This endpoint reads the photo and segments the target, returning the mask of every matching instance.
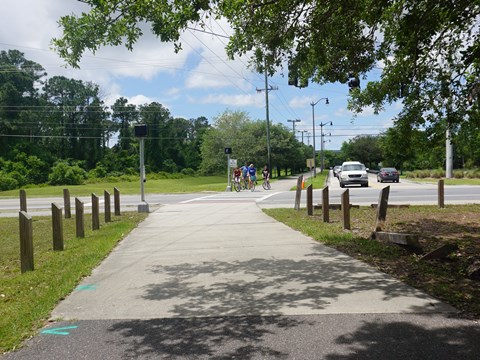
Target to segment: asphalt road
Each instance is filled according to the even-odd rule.
[[[354,205],[360,205],[367,206],[378,202],[379,191],[386,186],[390,186],[389,204],[434,205],[438,203],[438,187],[434,184],[419,183],[403,180],[399,183],[377,183],[375,175],[369,173],[369,188],[362,188],[355,185],[341,189],[336,178],[330,176],[328,183],[331,204],[340,204],[341,194],[347,189],[349,190],[350,202]],[[153,209],[163,205],[174,204],[195,201],[248,201],[253,198],[260,207],[293,207],[295,202],[295,192],[288,189],[295,184],[291,180],[287,186],[278,181],[272,183],[272,190],[264,190],[259,184],[253,193],[249,191],[235,192],[223,192],[217,193],[213,192],[181,194],[146,194],[146,200]],[[454,185],[456,186],[445,186],[445,204],[457,204],[480,203],[480,186]],[[27,204],[29,212],[39,215],[51,215],[51,202],[63,205],[63,196],[54,198],[28,198]],[[11,199],[0,199],[0,217],[13,216],[18,216],[19,206],[19,199],[9,198]],[[140,201],[140,195],[121,195],[122,210],[136,210]],[[313,190],[314,203],[321,203],[321,189]],[[91,207],[91,197],[81,197],[87,213]],[[306,207],[306,195],[303,193],[301,206]],[[104,199],[100,197],[100,204]]]

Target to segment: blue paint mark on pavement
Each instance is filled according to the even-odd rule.
[[[97,285],[93,284],[88,284],[84,285],[79,285],[76,289],[77,291],[81,291],[90,290],[92,291],[97,289]]]
[[[79,327],[77,326],[68,326],[66,327],[54,328],[42,330],[41,333],[42,334],[61,335],[68,335],[71,334],[67,331],[64,330],[66,330],[75,329]]]

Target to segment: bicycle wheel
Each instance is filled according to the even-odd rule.
[[[270,184],[268,180],[265,180],[262,184],[262,185],[265,190],[269,190],[271,188]]]
[[[255,182],[252,181],[250,189],[252,192],[255,190]]]
[[[241,190],[241,186],[239,182],[235,182],[234,181],[233,186],[236,192],[239,192]]]

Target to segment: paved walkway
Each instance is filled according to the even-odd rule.
[[[55,359],[68,358],[115,359],[119,358],[164,359],[362,359],[425,359],[478,358],[480,330],[476,322],[451,318],[455,309],[360,262],[316,242],[265,215],[253,200],[249,202],[189,202],[161,207],[122,241],[106,260],[68,297],[53,311],[51,328],[69,328],[67,336],[44,334],[31,340],[25,349],[6,356],[7,359]],[[281,185],[289,188],[296,183],[294,179]]]

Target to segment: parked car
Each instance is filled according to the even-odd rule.
[[[339,179],[340,187],[344,187],[347,185],[351,185],[358,184],[364,187],[368,187],[368,179],[367,168],[361,163],[357,161],[349,161],[342,164],[338,179]]]
[[[389,168],[381,168],[378,174],[377,175],[377,182],[382,182],[386,181],[399,182],[399,173],[396,168],[392,167],[387,167]]]
[[[333,169],[333,173],[334,177],[337,177],[338,179],[338,173],[340,172],[341,168],[341,166],[337,165],[339,166],[334,166]]]

